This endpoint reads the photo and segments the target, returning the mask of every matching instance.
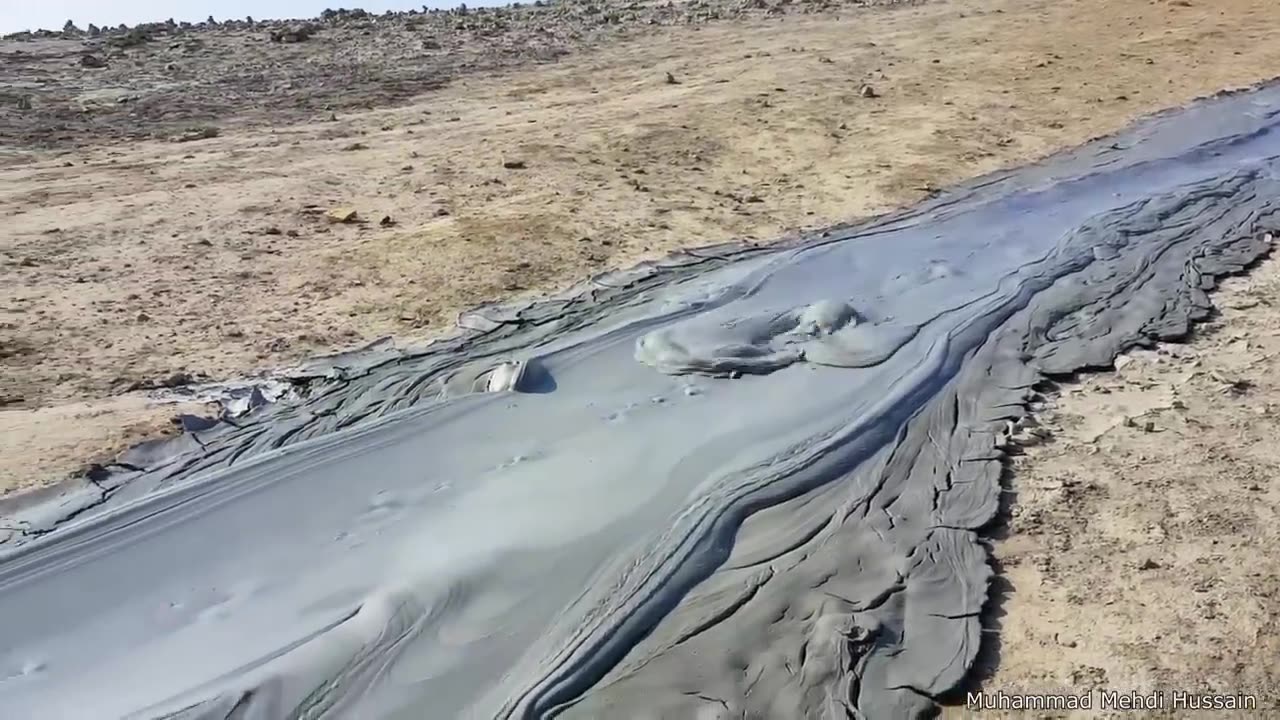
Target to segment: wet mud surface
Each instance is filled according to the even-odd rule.
[[[546,302],[481,308],[465,317],[460,334],[417,351],[380,347],[318,361],[293,379],[304,397],[221,422],[190,421],[191,433],[137,448],[83,481],[0,505],[0,613],[26,620],[0,629],[0,703],[21,715],[178,717],[309,716],[437,717],[897,717],[921,715],[964,680],[982,643],[982,613],[992,573],[982,533],[1000,507],[1003,447],[1042,378],[1106,364],[1127,348],[1181,336],[1211,309],[1206,292],[1267,253],[1277,223],[1280,89],[1269,86],[1198,103],[1028,168],[979,179],[905,212],[774,247],[711,247],[596,278]],[[96,588],[94,613],[81,612],[84,587]]]

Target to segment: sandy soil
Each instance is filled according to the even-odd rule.
[[[1235,717],[1262,717],[1280,708],[1280,670],[1273,661],[1280,649],[1280,560],[1271,550],[1280,538],[1280,450],[1274,443],[1280,421],[1280,259],[1273,256],[1248,276],[1227,281],[1215,296],[1221,315],[1200,327],[1191,343],[1136,351],[1117,360],[1118,371],[1079,378],[1048,390],[1026,453],[1014,458],[1009,476],[1010,515],[994,551],[1000,572],[988,646],[978,681],[983,691],[1028,694],[1073,694],[1113,690],[1163,693],[1171,705],[1173,691],[1253,695],[1259,710]],[[1136,716],[1202,717],[1206,713],[1152,712]],[[965,697],[957,697],[952,716],[963,717]],[[982,716],[1026,717],[1012,711]]]
[[[919,6],[770,15],[768,8],[735,19],[647,25],[559,44],[555,63],[450,65],[447,82],[423,94],[363,92],[360,104],[324,100],[275,112],[254,95],[212,113],[218,136],[178,143],[191,117],[156,118],[146,140],[114,144],[125,121],[79,122],[0,150],[0,407],[0,490],[51,481],[167,423],[176,408],[150,404],[136,388],[200,377],[227,378],[388,335],[420,338],[447,328],[457,311],[480,301],[563,286],[587,273],[687,246],[745,237],[761,239],[892,209],[964,178],[1036,158],[1126,125],[1134,116],[1270,77],[1280,65],[1280,7],[1269,0],[1121,3],[1104,0],[943,0]],[[1176,383],[1184,358],[1136,359],[1115,378],[1097,377],[1052,398],[1052,441],[1016,462],[1014,531],[995,550],[1006,569],[998,669],[984,688],[1099,682],[1116,688],[1208,684],[1273,692],[1274,564],[1266,555],[1271,508],[1266,437],[1266,334],[1280,321],[1271,308],[1280,288],[1273,273],[1256,275],[1236,295],[1259,304],[1231,312],[1186,351],[1226,378],[1258,378],[1244,393],[1219,394],[1212,374]],[[90,101],[132,93],[178,105],[184,96],[153,77],[168,62],[157,49],[139,76],[97,75],[50,50],[49,60]],[[333,30],[308,43],[253,45],[283,66],[323,54],[343,37]],[[332,222],[329,212],[354,209],[356,222]],[[224,30],[228,43],[249,43],[244,30]],[[1164,387],[1173,383],[1186,410],[1175,409]],[[1111,418],[1155,413],[1111,428]]]

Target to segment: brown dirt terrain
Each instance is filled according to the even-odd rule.
[[[1032,444],[1010,464],[1011,514],[994,551],[1000,574],[981,684],[984,692],[1033,695],[1093,694],[1094,712],[1036,714],[1045,717],[1274,717],[1280,704],[1280,670],[1273,661],[1280,649],[1280,562],[1272,551],[1280,537],[1280,449],[1274,442],[1280,421],[1280,258],[1271,258],[1245,277],[1228,280],[1214,297],[1221,314],[1198,328],[1192,342],[1121,355],[1115,372],[1081,377],[1048,393],[1041,404]],[[1173,708],[1174,691],[1216,695],[1247,695],[1258,699],[1254,712],[1198,711]],[[1166,712],[1099,713],[1102,691],[1163,695]],[[951,715],[966,718],[965,697],[957,697]],[[1023,712],[986,713],[981,717],[1028,717]]]
[[[699,25],[722,20],[801,15],[871,6],[910,4],[919,0],[696,0],[678,3],[564,0],[551,4],[373,15],[360,10],[329,10],[317,21],[256,21],[252,19],[201,23],[148,23],[131,29],[19,33],[0,41],[0,136],[30,146],[50,148],[95,145],[109,140],[198,139],[228,124],[238,127],[280,126],[401,103],[460,76],[544,62],[661,27]]]
[[[164,70],[181,47],[128,48],[103,71],[77,65],[78,41],[0,42],[0,89],[30,99],[22,118],[5,102],[0,125],[24,140],[0,150],[0,490],[44,484],[167,424],[174,406],[154,406],[135,388],[185,376],[234,377],[387,335],[414,339],[444,330],[458,311],[481,301],[563,287],[583,275],[684,247],[737,238],[760,239],[885,211],[969,177],[1031,160],[1123,127],[1136,116],[1269,78],[1280,65],[1280,6],[1268,0],[1120,3],[1103,0],[943,0],[921,5],[864,9],[758,4],[712,19],[707,4],[673,6],[697,21],[621,22],[571,35],[566,21],[547,21],[549,63],[483,48],[484,38],[432,29],[445,59],[404,74],[432,84],[379,91],[378,74],[418,56],[404,29],[330,27],[303,44],[261,42],[261,29],[227,28],[193,33],[208,69]],[[1097,377],[1049,399],[1053,440],[1015,462],[1013,531],[995,550],[1006,571],[997,669],[984,688],[1214,686],[1278,697],[1272,669],[1277,561],[1267,557],[1274,509],[1268,444],[1266,337],[1280,326],[1280,281],[1263,269],[1239,289],[1258,304],[1223,317],[1186,351],[1225,377],[1257,383],[1224,395],[1210,374],[1176,386],[1182,404],[1113,428],[1100,421],[1162,405],[1175,363],[1136,359],[1115,378]],[[269,83],[296,84],[274,105],[271,92],[217,89],[249,47]],[[344,46],[349,83],[320,87],[328,58]],[[43,107],[58,107],[55,133],[37,121]],[[331,222],[327,212],[353,208],[355,222]],[[1232,332],[1255,344],[1233,355]],[[165,72],[193,74],[166,85]]]

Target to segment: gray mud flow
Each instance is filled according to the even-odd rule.
[[[980,179],[903,213],[766,248],[725,246],[687,252],[588,282],[537,304],[486,307],[465,316],[458,335],[415,351],[381,346],[318,361],[296,377],[304,397],[131,451],[120,464],[53,493],[0,507],[0,715],[18,718],[538,718],[893,718],[921,715],[965,678],[979,648],[990,570],[981,532],[998,511],[1002,450],[1035,385],[1047,375],[1104,365],[1129,346],[1182,335],[1211,309],[1206,290],[1268,252],[1280,195],[1280,86],[1205,100],[1031,167]]]

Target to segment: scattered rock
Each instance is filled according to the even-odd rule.
[[[355,142],[346,146],[342,148],[342,151],[347,152],[365,150],[369,148],[364,144],[359,142]]]
[[[527,167],[525,162],[522,160],[505,160],[502,164],[503,168],[513,170],[524,169]]]
[[[310,24],[299,24],[289,26],[285,28],[270,31],[269,37],[272,42],[283,43],[296,43],[306,41],[315,34],[317,28]]]
[[[395,225],[396,221],[392,217],[388,215],[389,216],[383,216],[379,222],[380,227],[390,227]]]
[[[680,80],[679,82],[670,71],[665,74],[665,83],[669,85],[676,85],[680,84]]]
[[[183,372],[177,372],[160,381],[158,384],[159,387],[168,388],[175,388],[189,385],[195,382],[195,378],[190,374]]]
[[[358,219],[358,214],[356,210],[352,208],[335,208],[330,210],[326,214],[326,219],[332,223],[340,223],[347,224],[356,222]]]
[[[80,65],[87,68],[105,68],[108,64],[106,60],[90,53],[85,53],[80,58]]]
[[[1084,687],[1090,689],[1106,684],[1107,675],[1106,671],[1102,668],[1091,666],[1076,666],[1070,673],[1069,678],[1072,686],[1079,687]]]
[[[1159,563],[1152,559],[1148,558],[1138,565],[1138,570],[1143,571],[1158,569],[1162,566]]]
[[[1209,371],[1208,376],[1222,386],[1218,389],[1222,394],[1237,395],[1241,395],[1246,393],[1254,386],[1250,380],[1231,378],[1217,371]]]
[[[220,129],[212,126],[206,126],[202,127],[189,129],[174,139],[175,142],[181,143],[211,139],[216,138],[220,135]]]
[[[1245,297],[1243,298],[1234,298],[1223,302],[1224,306],[1232,309],[1241,310],[1254,308],[1261,304],[1257,298]]]
[[[875,88],[869,84],[863,84],[859,89],[858,93],[860,97],[869,99],[879,97],[879,95]]]
[[[123,25],[119,27],[120,33],[114,35],[107,40],[108,44],[120,48],[128,48],[137,47],[150,42],[152,38],[147,30],[142,27],[130,29]]]

